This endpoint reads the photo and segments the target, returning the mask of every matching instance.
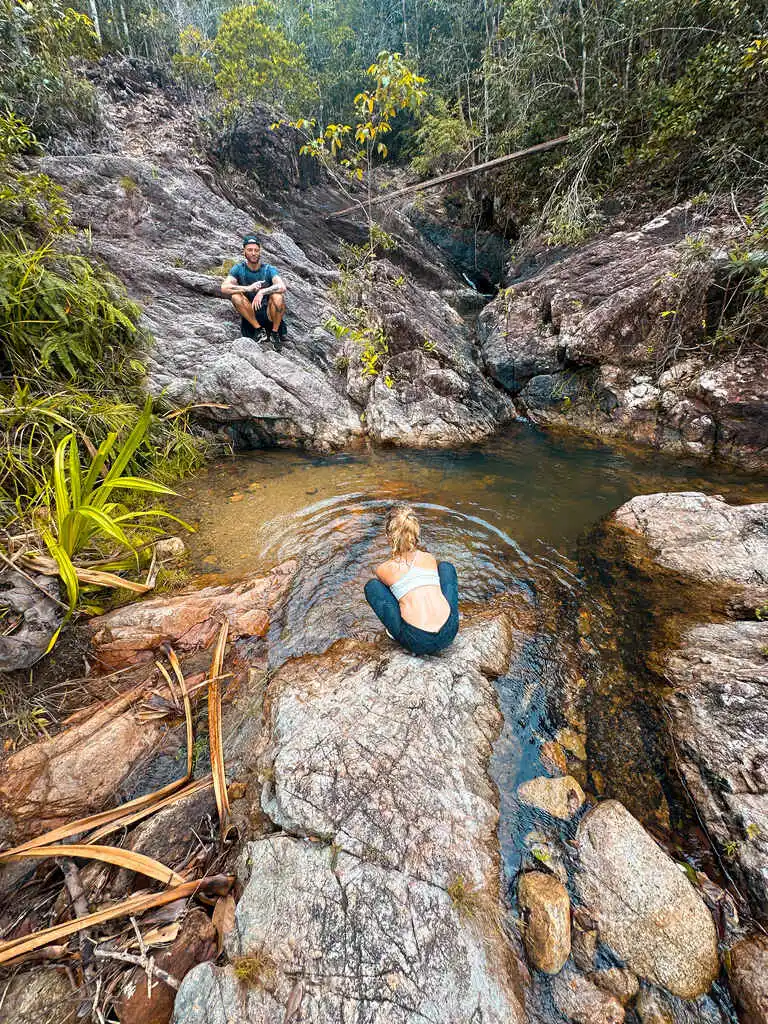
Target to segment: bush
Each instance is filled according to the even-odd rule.
[[[424,177],[434,176],[452,169],[460,159],[468,154],[479,133],[453,110],[448,105],[442,98],[436,97],[431,111],[425,113],[416,134],[418,153],[410,165],[416,173]]]

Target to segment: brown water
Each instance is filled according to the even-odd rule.
[[[578,585],[570,559],[581,531],[635,494],[666,490],[701,490],[722,494],[737,503],[766,496],[765,482],[672,461],[554,437],[521,424],[484,445],[457,451],[410,451],[393,449],[319,456],[276,450],[243,454],[218,463],[181,487],[175,511],[200,529],[187,540],[196,571],[231,576],[265,568],[285,559],[299,558],[301,566],[278,642],[276,657],[325,649],[335,638],[377,628],[361,591],[375,564],[387,556],[381,525],[392,501],[412,502],[423,524],[422,543],[439,558],[456,563],[462,600],[483,600],[509,588],[530,588],[533,576],[547,575],[568,587]]]

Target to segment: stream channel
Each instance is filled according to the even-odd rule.
[[[225,581],[296,557],[301,565],[283,614],[270,628],[270,659],[274,668],[290,657],[324,650],[339,637],[371,638],[382,629],[363,599],[362,589],[375,564],[388,556],[382,529],[385,512],[394,500],[413,503],[422,522],[422,546],[458,567],[461,603],[485,602],[504,592],[517,592],[547,609],[535,632],[523,641],[506,675],[495,683],[505,724],[495,746],[491,771],[501,797],[499,835],[511,903],[515,905],[512,882],[529,852],[536,817],[514,797],[519,783],[542,773],[541,747],[568,718],[563,699],[585,670],[573,664],[588,647],[593,672],[607,672],[601,661],[606,647],[580,636],[579,621],[587,614],[593,636],[599,632],[606,605],[590,589],[577,564],[578,540],[604,515],[639,493],[696,490],[720,494],[733,503],[765,500],[765,487],[756,479],[692,463],[544,433],[519,422],[484,445],[452,451],[390,449],[321,455],[276,450],[249,452],[219,462],[180,486],[174,511],[199,528],[187,538],[193,569],[213,582]],[[695,866],[715,873],[702,837],[694,832],[672,835],[685,817],[684,809],[669,807],[644,732],[648,728],[641,699],[633,721],[601,699],[599,685],[585,697],[601,706],[591,709],[601,722],[599,743],[614,735],[616,750],[605,751],[607,764],[626,758],[624,789],[589,773],[579,781],[601,796],[618,796],[658,836]],[[735,1019],[725,998],[716,1019]]]

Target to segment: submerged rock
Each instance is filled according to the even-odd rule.
[[[635,974],[624,968],[612,967],[599,970],[589,974],[589,979],[600,988],[617,998],[624,1007],[635,998],[639,991],[639,983]]]
[[[420,658],[377,645],[342,640],[325,654],[287,662],[271,681],[267,694],[271,754],[262,774],[271,781],[263,806],[285,833],[247,844],[236,868],[244,889],[226,948],[232,962],[228,967],[199,966],[182,983],[175,1006],[176,1024],[283,1021],[288,1002],[300,1003],[302,1019],[331,1022],[362,1011],[369,1022],[413,1022],[426,1018],[468,1020],[474,1015],[499,1024],[522,1024],[524,1016],[516,991],[513,954],[498,924],[499,864],[495,794],[486,774],[492,740],[501,725],[490,677],[506,670],[513,638],[510,619],[503,613],[465,625],[454,644],[439,656]]]
[[[581,901],[595,920],[600,937],[626,964],[630,970],[684,998],[692,998],[706,992],[719,973],[716,932],[710,913],[684,874],[620,803],[611,800],[601,803],[587,814],[579,826],[577,837],[579,865],[574,877],[575,889]]]
[[[523,937],[527,956],[533,966],[547,974],[556,974],[562,968],[570,953],[570,901],[564,885],[552,875],[541,872],[526,872],[520,878],[518,886],[518,903],[524,924]]]
[[[535,807],[559,819],[569,820],[578,812],[585,800],[585,795],[579,783],[571,775],[552,778],[541,776],[522,783],[517,790],[517,796],[521,802]]]
[[[89,622],[93,645],[98,660],[104,667],[116,667],[136,661],[150,661],[162,643],[168,642],[181,651],[210,646],[218,633],[223,617],[228,620],[232,639],[239,636],[264,636],[269,626],[271,612],[283,598],[294,577],[297,563],[289,560],[265,575],[254,573],[235,583],[209,587],[172,597],[162,596],[134,603],[93,619]]]
[[[552,995],[555,1005],[561,1014],[575,1024],[620,1024],[625,1018],[625,1009],[617,999],[574,970],[571,966],[566,966],[552,981]]]
[[[651,985],[643,984],[635,1004],[635,1011],[642,1024],[731,1024],[733,1018],[730,1008],[720,1006],[715,1000],[706,995],[693,1000],[679,998]]]

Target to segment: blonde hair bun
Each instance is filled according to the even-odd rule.
[[[392,552],[395,556],[407,554],[417,547],[420,534],[420,529],[417,517],[412,507],[408,505],[399,505],[392,509],[387,517],[386,528],[386,534],[391,546]]]

